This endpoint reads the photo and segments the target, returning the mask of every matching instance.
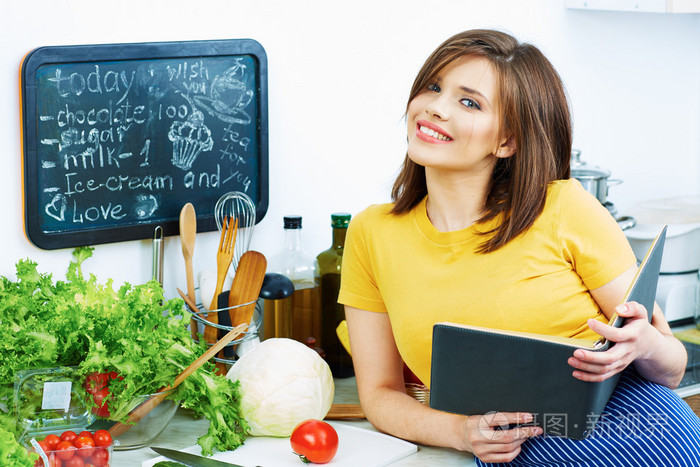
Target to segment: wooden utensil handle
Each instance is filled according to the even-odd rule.
[[[215,356],[224,346],[237,337],[246,329],[247,324],[241,324],[230,331],[178,375],[171,386],[163,388],[158,393],[152,396],[130,413],[127,424],[117,423],[108,430],[113,438],[118,436],[127,431],[164,400],[167,394],[162,392],[176,388],[205,362]]]
[[[137,423],[152,410],[164,400],[168,393],[159,393],[147,399],[144,403],[140,405],[129,414],[128,423],[116,423],[108,430],[111,436],[115,438],[127,431],[134,425]]]
[[[212,358],[230,342],[244,332],[247,327],[247,324],[241,324],[230,331],[225,335],[215,344],[211,347],[196,360],[185,369],[175,380],[171,387],[175,388],[205,362]]]

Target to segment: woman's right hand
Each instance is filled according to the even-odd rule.
[[[527,413],[494,412],[483,415],[473,415],[468,417],[466,421],[466,436],[470,451],[483,462],[492,463],[503,463],[512,461],[520,452],[522,443],[529,438],[541,435],[544,430],[539,426],[516,426],[510,429],[507,427],[519,424],[526,424],[532,422],[533,416]]]

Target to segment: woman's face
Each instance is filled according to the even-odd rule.
[[[489,62],[480,56],[470,55],[458,58],[442,69],[433,82],[410,102],[408,108],[408,155],[414,162],[427,168],[491,175],[497,156],[504,157],[499,139],[500,122],[498,110],[498,93],[496,76]]]

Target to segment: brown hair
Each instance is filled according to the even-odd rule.
[[[489,61],[497,75],[500,107],[501,137],[512,136],[517,150],[511,157],[498,159],[493,173],[482,222],[502,215],[502,222],[495,229],[481,233],[488,237],[478,251],[489,252],[498,249],[530,227],[543,210],[548,185],[551,181],[570,178],[571,132],[570,114],[564,87],[558,74],[546,57],[533,45],[521,43],[506,33],[490,30],[470,30],[455,35],[438,47],[426,61],[413,83],[408,102],[427,89],[442,69],[456,58],[468,55],[478,55]],[[390,193],[394,202],[392,213],[397,214],[408,212],[427,195],[425,168],[415,163],[406,155],[402,168]]]

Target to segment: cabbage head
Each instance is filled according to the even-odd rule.
[[[329,366],[314,350],[295,340],[284,338],[270,338],[256,345],[248,351],[232,366],[227,375],[229,379],[240,382],[241,410],[250,428],[249,434],[257,436],[289,437],[298,423],[308,419],[323,419],[331,407],[334,395],[334,383]]]

